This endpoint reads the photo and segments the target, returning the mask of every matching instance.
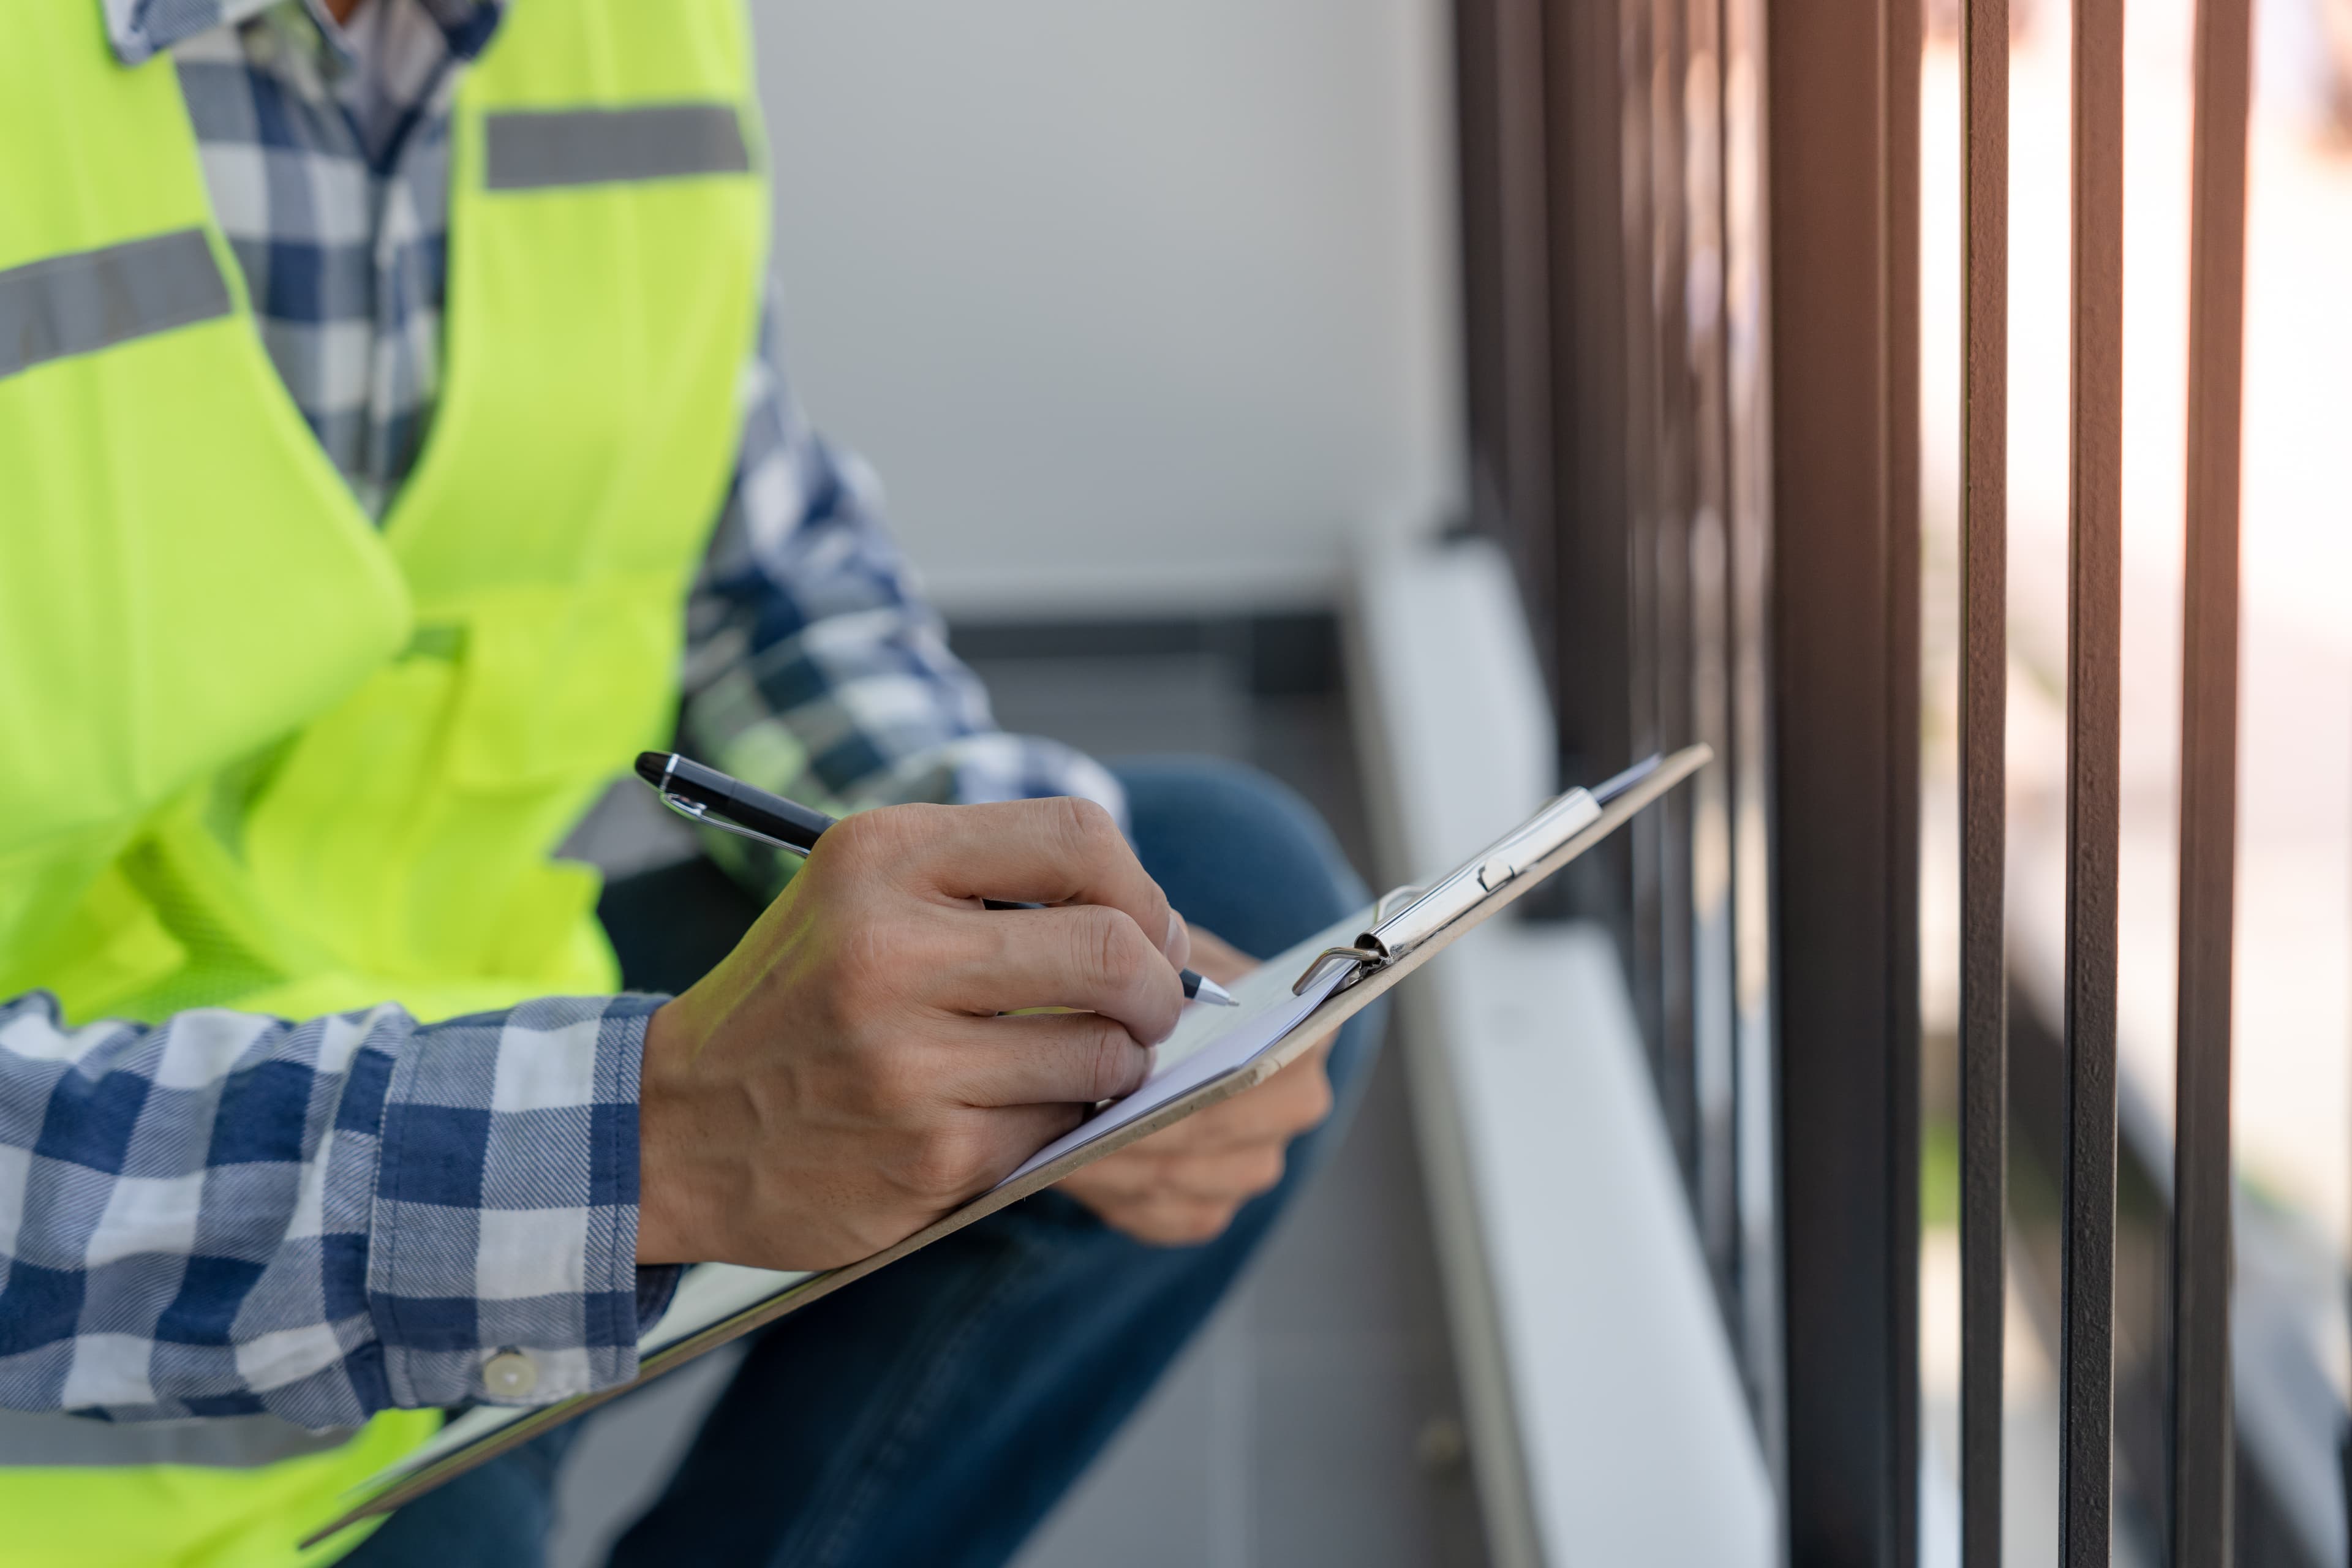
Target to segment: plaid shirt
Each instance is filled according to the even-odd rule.
[[[349,1426],[383,1407],[551,1401],[634,1376],[640,1322],[665,1300],[675,1271],[636,1269],[637,1073],[650,998],[558,999],[425,1026],[395,1006],[304,1022],[202,1010],[158,1025],[67,1026],[46,993],[0,1004],[0,1406],[140,1418],[266,1412],[310,1427]],[[383,514],[419,452],[438,391],[448,196],[448,121],[457,81],[496,31],[503,0],[368,0],[343,34],[311,0],[100,0],[117,54],[127,66],[169,50],[187,101],[216,213],[247,279],[258,331],[310,427],[370,513]],[[813,432],[784,389],[772,303],[742,381],[743,427],[735,475],[688,612],[684,744],[739,776],[840,809],[896,802],[1078,794],[1121,805],[1109,774],[1066,747],[1003,735],[882,527],[871,477]],[[483,1365],[503,1350],[523,1351],[536,1374],[528,1389],[484,1384]],[[740,877],[771,893],[782,872],[723,839],[711,846]]]

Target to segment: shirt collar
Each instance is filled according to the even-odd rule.
[[[122,65],[135,66],[186,39],[214,29],[241,23],[286,0],[99,0],[111,46]],[[463,59],[478,55],[494,33],[508,0],[417,0],[445,33],[451,54]],[[323,8],[313,13],[325,25]]]

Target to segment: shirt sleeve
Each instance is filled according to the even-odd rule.
[[[353,1426],[383,1407],[544,1403],[633,1378],[641,1314],[659,1311],[676,1271],[636,1269],[638,1079],[646,1025],[659,997],[554,999],[425,1026],[395,1005],[300,1022],[222,1010],[183,1012],[154,1026],[110,1022],[68,1028],[47,992],[0,1005],[0,1406],[131,1420],[266,1412],[310,1428]]]
[[[761,787],[839,814],[869,806],[917,801],[967,803],[1066,795],[1098,800],[1124,821],[1124,797],[1116,780],[1098,763],[1061,742],[1007,734],[998,729],[981,682],[949,649],[944,626],[887,531],[872,471],[811,429],[783,381],[775,300],[771,296],[745,381],[743,432],[733,482],[691,605],[680,745],[699,760]],[[736,837],[705,831],[709,852],[756,894],[772,897],[793,863]]]

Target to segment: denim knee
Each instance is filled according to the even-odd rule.
[[[1364,884],[1318,814],[1290,787],[1245,764],[1202,756],[1131,759],[1111,765],[1128,792],[1133,840],[1140,859],[1185,917],[1255,957],[1268,958],[1318,932],[1370,902]],[[1342,1127],[1381,1030],[1386,1005],[1378,1003],[1343,1028],[1328,1063],[1340,1108],[1333,1122]]]
[[[1112,766],[1128,793],[1132,836],[1139,858],[1190,921],[1207,928],[1255,957],[1265,958],[1305,939],[1368,900],[1363,882],[1317,812],[1286,785],[1247,765],[1199,756],[1133,759]]]

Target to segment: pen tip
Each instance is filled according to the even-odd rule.
[[[1234,997],[1215,982],[1204,976],[1201,978],[1193,1000],[1219,1006],[1234,1007],[1239,1005]]]

